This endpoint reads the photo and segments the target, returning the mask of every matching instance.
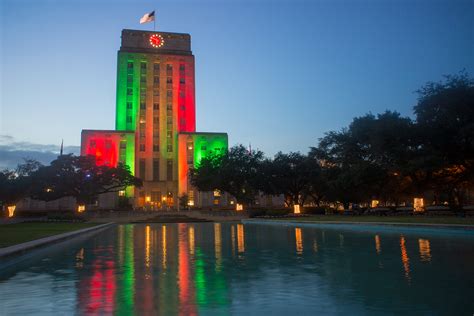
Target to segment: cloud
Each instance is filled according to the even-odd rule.
[[[9,135],[0,135],[0,169],[10,168],[14,168],[26,158],[38,160],[40,162],[44,164],[48,164],[58,156],[60,149],[59,145],[51,145],[38,144],[22,141],[16,141],[15,138]],[[63,151],[65,154],[72,153],[76,155],[80,153],[80,146],[65,146]]]

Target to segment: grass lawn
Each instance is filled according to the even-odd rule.
[[[0,248],[10,246],[21,243],[41,238],[63,233],[99,225],[95,223],[43,223],[39,222],[37,223],[21,223],[5,225],[0,225]]]
[[[340,222],[363,222],[402,223],[410,223],[417,224],[415,223],[432,224],[451,224],[474,225],[474,217],[456,217],[458,216],[446,217],[410,216],[359,216],[337,215],[319,215],[321,216],[316,216],[292,218],[280,218],[283,220],[307,222],[325,222],[329,221]]]

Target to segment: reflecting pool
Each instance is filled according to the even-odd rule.
[[[237,223],[201,223],[197,224],[141,224],[116,226],[92,236],[74,240],[36,251],[12,264],[0,263],[0,315],[58,314],[117,314],[122,315],[143,314],[154,315],[241,314],[260,315],[271,310],[274,314],[289,315],[320,314],[355,315],[378,315],[386,313],[404,315],[471,315],[474,311],[473,289],[474,283],[474,238],[470,234],[452,236],[411,232],[358,231],[284,226],[248,225]]]

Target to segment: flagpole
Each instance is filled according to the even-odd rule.
[[[155,23],[156,19],[156,8],[154,11],[153,21],[154,23],[154,31],[156,31]]]

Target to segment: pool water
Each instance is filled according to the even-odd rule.
[[[40,250],[11,264],[0,266],[0,315],[68,315],[72,314],[165,315],[218,315],[237,314],[260,315],[270,312],[275,315],[374,315],[387,314],[410,315],[472,315],[474,311],[474,239],[471,234],[444,235],[412,232],[356,231],[345,229],[257,225],[234,223],[201,223],[197,224],[136,224],[115,226],[92,236],[77,239]]]

